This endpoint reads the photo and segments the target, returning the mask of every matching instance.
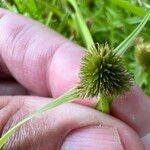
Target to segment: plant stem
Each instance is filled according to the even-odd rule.
[[[99,96],[97,106],[96,104],[96,109],[102,112],[109,114],[110,112],[110,105],[112,101],[112,99],[110,98],[106,98],[102,96]]]
[[[37,117],[41,115],[46,111],[50,109],[54,108],[62,104],[73,101],[74,100],[79,97],[77,95],[77,91],[76,87],[72,89],[63,95],[59,97],[55,100],[51,102],[50,102],[41,108],[35,111],[30,115],[26,117],[10,129],[0,138],[0,150],[4,144],[5,144],[12,134],[14,134],[15,131],[27,122],[32,119]]]
[[[79,28],[84,41],[85,41],[86,46],[89,52],[90,50],[92,53],[92,49],[91,46],[94,45],[94,42],[91,35],[89,30],[85,22],[84,21],[84,20],[79,8],[78,9],[77,1],[75,0],[68,0],[69,2],[73,7],[76,13],[75,14],[75,18]]]

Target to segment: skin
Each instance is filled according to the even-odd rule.
[[[83,48],[74,44],[57,33],[30,19],[7,11],[0,8],[0,80],[0,134],[4,133],[12,126],[17,123],[20,119],[48,102],[53,100],[74,86],[79,80],[78,74],[80,69],[80,65],[81,59],[84,55]],[[65,104],[47,112],[40,117],[30,121],[16,132],[5,145],[3,149],[6,150],[31,150],[60,150],[102,150],[140,150],[144,149],[143,141],[148,146],[150,127],[150,101],[136,85],[130,91],[121,97],[118,97],[114,102],[111,109],[112,116],[104,114],[94,109],[96,102],[95,100],[78,100],[73,103]]]

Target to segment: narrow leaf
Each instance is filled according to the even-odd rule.
[[[150,15],[150,10],[146,16],[145,16],[141,22],[137,27],[138,28],[135,28],[131,34],[116,48],[113,50],[116,52],[120,55],[123,55],[130,45],[132,44],[136,37],[142,30],[149,19]]]
[[[92,37],[88,28],[79,9],[77,4],[76,0],[68,0],[73,7],[75,11],[75,15],[74,19],[75,18],[79,28],[82,36],[85,42],[86,46],[89,51],[91,51],[91,45],[95,45],[94,44]]]

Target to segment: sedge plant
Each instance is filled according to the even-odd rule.
[[[135,54],[136,59],[138,63],[141,67],[143,71],[149,72],[150,70],[150,44],[148,43],[144,43],[143,39],[144,40],[142,37],[140,37],[136,39]]]
[[[73,15],[77,22],[83,38],[86,44],[87,49],[86,53],[81,62],[81,68],[79,76],[80,78],[80,82],[68,92],[59,97],[55,100],[47,104],[41,108],[35,111],[31,114],[23,119],[5,133],[4,133],[0,139],[0,149],[7,142],[11,135],[15,134],[15,131],[27,122],[32,119],[41,116],[45,112],[49,110],[65,103],[70,102],[78,98],[95,97],[99,100],[97,108],[103,112],[109,112],[109,106],[111,102],[116,96],[120,95],[129,90],[132,84],[132,78],[124,66],[123,60],[122,56],[128,48],[133,42],[136,37],[144,27],[150,16],[150,12],[145,16],[141,22],[131,34],[115,49],[111,49],[107,43],[103,45],[95,44],[81,14],[81,13],[75,0],[68,0],[73,7],[75,11]]]
[[[138,67],[138,72],[136,76],[138,83],[144,90],[145,87],[145,92],[149,97],[150,95],[150,84],[149,86],[150,80],[150,45],[149,43],[145,43],[143,38],[142,37],[138,37],[137,39],[136,37],[135,46],[135,57]]]

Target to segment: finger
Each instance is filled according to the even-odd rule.
[[[137,134],[129,127],[122,122],[112,117],[99,112],[88,107],[76,104],[70,103],[58,107],[45,113],[42,117],[34,119],[19,129],[10,139],[3,148],[4,150],[9,149],[13,150],[18,149],[26,150],[31,149],[47,150],[49,149],[54,150],[58,149],[65,150],[69,149],[74,150],[80,149],[85,150],[91,149],[98,150],[120,150],[124,149],[133,150],[142,150],[143,146]],[[3,106],[0,111],[0,125],[2,133],[6,132],[6,131],[23,117],[31,112],[36,109],[47,103],[50,99],[35,97],[0,97],[0,106]]]
[[[16,14],[10,13],[4,10],[1,10],[2,13],[0,21],[0,33],[4,36],[0,36],[0,52],[3,59],[12,75],[23,85],[29,89],[41,95],[47,95],[51,93],[55,97],[61,94],[71,88],[77,81],[79,69],[80,60],[83,54],[80,48],[51,30],[34,21]],[[55,73],[57,69],[57,74]]]
[[[122,96],[115,100],[114,101],[112,106],[112,110],[111,110],[113,115],[118,118],[122,120],[128,124],[132,127],[139,133],[141,137],[150,132],[150,108],[150,99],[147,97],[146,96],[139,87],[135,86],[134,86],[131,91]]]
[[[7,67],[3,61],[1,55],[0,56],[0,78],[4,78],[11,75],[10,74],[10,73]],[[3,17],[6,12],[4,9],[0,9],[0,19]]]

